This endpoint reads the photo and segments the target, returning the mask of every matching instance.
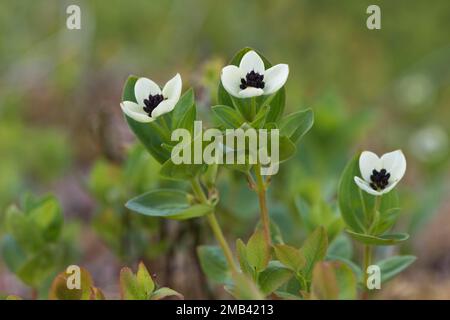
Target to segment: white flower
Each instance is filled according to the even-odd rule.
[[[406,160],[404,155],[401,150],[398,150],[384,154],[380,159],[375,153],[367,151],[363,151],[359,159],[359,165],[362,178],[355,176],[354,179],[355,183],[363,190],[372,195],[379,196],[387,193],[392,190],[405,174],[406,168]]]
[[[182,81],[180,75],[176,74],[172,79],[167,82],[162,90],[160,88],[156,83],[149,79],[145,78],[139,78],[135,84],[134,89],[135,96],[137,103],[129,101],[123,101],[120,105],[124,113],[128,116],[139,122],[147,123],[155,120],[159,116],[172,111],[180,98],[182,86]]]
[[[222,69],[221,80],[224,87],[227,92],[232,95],[239,98],[247,98],[272,94],[279,90],[286,82],[289,72],[289,68],[287,64],[279,64],[265,70],[264,62],[255,51],[249,51],[241,59],[239,67],[232,65],[228,65]]]

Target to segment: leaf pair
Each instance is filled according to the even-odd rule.
[[[283,244],[275,245],[274,249],[276,258],[284,265],[294,272],[298,280],[299,279],[302,290],[308,290],[312,275],[312,271],[316,263],[324,259],[326,254],[328,243],[326,231],[323,227],[320,227],[310,234],[303,244],[303,246],[299,249]]]
[[[138,267],[137,273],[135,275],[130,268],[123,268],[120,273],[120,280],[121,296],[123,300],[159,300],[168,297],[175,296],[183,300],[183,296],[179,293],[167,287],[163,287],[155,290],[155,284],[145,265],[141,262]]]
[[[258,229],[250,238],[246,245],[242,240],[238,239],[236,243],[236,247],[239,261],[243,274],[252,279],[257,284],[260,291],[264,296],[267,296],[275,291],[290,279],[293,274],[290,270],[277,261],[270,261],[271,257],[271,248],[267,246],[262,229]]]
[[[5,262],[9,269],[17,275],[23,282],[32,287],[37,288],[55,272],[64,262],[62,258],[68,254],[67,249],[61,238],[61,234],[63,230],[63,218],[60,206],[56,198],[52,196],[47,196],[40,198],[36,198],[30,195],[26,195],[22,200],[22,204],[21,209],[14,205],[8,208],[5,216],[6,234],[1,243],[2,249],[2,254]]]

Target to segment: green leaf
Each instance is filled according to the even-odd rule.
[[[381,274],[381,280],[383,283],[388,281],[404,270],[412,264],[416,260],[416,256],[407,255],[403,256],[399,256],[391,257],[380,261],[376,264],[379,266]]]
[[[260,300],[264,299],[264,296],[257,286],[255,285],[254,281],[244,274],[240,273],[234,273],[232,277],[233,283],[230,285],[225,286],[226,291],[230,293],[234,298],[242,300]]]
[[[194,92],[192,87],[183,94],[174,108],[172,112],[173,117],[172,120],[173,125],[171,129],[182,128],[188,129],[192,134],[193,128],[193,123],[196,118],[196,113]]]
[[[358,281],[353,271],[347,264],[343,263],[334,263],[334,269],[337,282],[339,290],[338,297],[339,300],[353,300],[357,298],[357,285]]]
[[[302,298],[300,296],[296,295],[293,294],[285,291],[275,291],[274,293],[277,297],[282,299],[285,300],[302,300]]]
[[[226,259],[222,251],[219,247],[215,246],[208,246],[204,245],[197,248],[197,252],[200,262],[203,271],[209,279],[218,283],[226,283],[230,277],[230,275]]]
[[[265,105],[263,106],[262,106],[256,115],[254,119],[251,123],[251,126],[254,128],[262,128],[265,124],[267,116],[270,110],[270,106],[266,105]]]
[[[180,299],[184,299],[183,295],[172,289],[166,287],[162,287],[157,290],[151,295],[150,300],[160,300],[169,297],[176,297]]]
[[[333,264],[328,262],[320,262],[315,265],[312,274],[311,295],[311,299],[326,300],[337,300],[339,296],[339,289],[338,284],[333,266]]]
[[[354,181],[354,177],[360,175],[359,168],[359,158],[360,154],[357,154],[349,163],[346,167],[341,177],[338,189],[338,201],[341,214],[346,224],[350,230],[360,233],[364,232],[366,225],[366,214],[363,208],[364,203],[362,201],[363,191],[358,187]]]
[[[160,170],[160,175],[166,179],[175,180],[189,180],[194,178],[205,168],[205,164],[174,164],[172,159],[168,159],[162,166]]]
[[[158,162],[163,163],[170,158],[170,152],[161,147],[161,143],[168,143],[168,132],[163,132],[156,122],[156,121],[149,123],[140,123],[125,115],[125,117],[130,128],[139,140],[146,148],[150,153]],[[127,80],[123,89],[122,100],[136,102],[136,99],[134,93],[134,86],[139,77],[134,76],[130,76]]]
[[[292,271],[284,267],[279,263],[275,261],[271,261],[266,269],[260,273],[258,277],[258,281],[259,287],[262,293],[267,296],[279,288],[285,283],[292,277]]]
[[[355,275],[358,280],[362,280],[363,278],[363,272],[361,268],[352,261],[343,257],[330,255],[329,254],[326,256],[326,260],[329,261],[335,261],[343,263],[347,265],[352,271]]]
[[[247,260],[250,265],[254,268],[257,273],[265,269],[270,259],[270,249],[265,241],[264,234],[262,230],[256,230],[254,234],[250,238],[247,244],[246,249]]]
[[[305,266],[306,262],[305,258],[298,249],[284,244],[274,245],[275,257],[284,265],[295,272],[297,272]]]
[[[340,234],[339,236],[335,238],[335,240],[331,242],[328,248],[327,254],[329,257],[329,255],[341,257],[347,259],[352,259],[353,254],[353,250],[352,243],[348,236],[344,234]]]
[[[293,113],[287,116],[281,120],[280,125],[280,134],[289,137],[290,140],[295,143],[312,128],[314,121],[314,115],[312,109],[308,109]]]
[[[305,267],[302,268],[302,272],[308,280],[311,276],[314,266],[318,261],[323,260],[326,254],[328,243],[326,230],[322,227],[318,227],[313,233],[311,233],[305,241],[300,251],[304,257],[306,261]]]
[[[177,164],[173,163],[172,159],[168,159],[162,166],[160,170],[160,175],[165,178],[169,179],[178,180],[189,180],[196,177],[206,166],[206,164],[183,163]],[[196,153],[196,144],[199,144],[203,148],[202,136],[202,132],[198,132],[193,138],[192,136],[190,141],[180,141],[183,150],[190,148],[190,158],[191,162],[193,162],[195,151]],[[203,149],[201,150],[203,153]]]
[[[42,233],[32,222],[28,215],[13,205],[7,209],[5,217],[5,221],[7,232],[11,234],[15,241],[24,251],[29,252],[36,252],[42,249],[45,245],[45,240]]]
[[[32,287],[37,288],[42,285],[43,281],[47,281],[54,273],[55,267],[58,263],[58,260],[57,260],[61,253],[57,248],[48,246],[37,252],[26,260],[26,262],[17,270],[16,275],[26,284]]]
[[[269,103],[270,107],[270,109],[266,118],[266,122],[278,122],[281,118],[283,114],[285,107],[285,103],[286,97],[285,88],[283,87],[274,95],[272,97]]]
[[[60,205],[55,197],[51,196],[46,196],[48,197],[43,198],[41,203],[36,207],[28,213],[28,215],[31,221],[30,221],[35,227],[39,229],[43,237],[47,241],[56,241],[58,238],[61,232],[63,224],[63,218]]]
[[[1,252],[6,265],[12,272],[17,273],[20,268],[25,264],[27,260],[27,256],[21,247],[14,238],[13,236],[8,234],[3,239],[2,244],[2,248]]]
[[[131,269],[127,267],[123,267],[120,272],[120,280],[121,296],[122,300],[147,300],[147,297],[141,289],[137,280]]]
[[[92,289],[94,284],[91,276],[89,272],[84,268],[80,268],[80,289],[69,289],[67,283],[72,279],[68,279],[73,275],[62,272],[55,277],[50,288],[49,295],[50,300],[91,300]]]
[[[241,126],[245,121],[245,120],[239,112],[233,108],[225,105],[216,105],[218,106],[213,106],[211,109],[217,118],[225,127],[226,128],[231,129],[236,128],[240,128]]]
[[[282,162],[287,160],[294,156],[296,152],[296,147],[293,143],[288,137],[284,136],[280,136],[279,139],[279,161]]]
[[[143,262],[140,262],[138,268],[137,274],[136,275],[136,279],[143,293],[146,297],[149,297],[152,293],[154,291],[155,285],[152,278],[148,271]]]
[[[354,232],[350,230],[345,231],[356,240],[365,244],[374,245],[385,245],[383,246],[391,245],[395,245],[401,242],[406,241],[409,237],[409,235],[405,233],[388,234],[376,236],[359,233]]]
[[[247,259],[247,254],[246,247],[244,243],[241,239],[237,239],[236,244],[236,249],[238,258],[242,272],[249,276],[254,277],[255,277],[255,273],[251,266],[250,265]]]
[[[210,213],[213,209],[211,206],[203,204],[193,204],[189,203],[190,196],[185,192],[179,190],[161,189],[159,190],[151,191],[130,200],[126,203],[126,207],[131,210],[148,216],[168,218],[170,219],[181,220],[199,217]]]

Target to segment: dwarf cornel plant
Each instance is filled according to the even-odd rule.
[[[243,154],[245,161],[238,163],[175,162],[172,156],[178,145],[172,138],[173,130],[184,129],[190,133],[189,141],[184,141],[184,150],[203,153],[209,146],[203,142],[203,126],[199,132],[196,126],[197,114],[194,90],[190,88],[182,94],[182,78],[178,73],[161,88],[152,79],[130,76],[124,86],[121,107],[130,128],[149,153],[161,164],[160,175],[165,178],[189,182],[190,189],[161,189],[151,190],[128,201],[125,206],[133,212],[149,216],[178,220],[205,218],[219,246],[203,245],[197,249],[201,267],[211,281],[222,284],[232,296],[242,299],[261,299],[271,297],[287,299],[355,299],[358,287],[367,283],[366,271],[371,262],[371,248],[375,245],[391,245],[407,239],[405,234],[384,234],[395,222],[398,210],[396,193],[391,188],[395,173],[377,165],[371,169],[375,170],[367,183],[379,191],[382,196],[373,196],[358,187],[357,160],[353,160],[345,170],[339,186],[339,207],[349,235],[366,246],[363,269],[351,261],[338,256],[336,246],[328,248],[328,234],[335,236],[342,228],[342,222],[331,213],[327,227],[333,226],[334,230],[328,230],[321,226],[313,226],[301,247],[292,246],[284,243],[282,234],[270,217],[266,194],[275,175],[261,174],[268,167],[247,146],[236,148],[225,143],[220,143],[220,150],[227,155],[231,153],[233,158]],[[240,130],[244,133],[250,129],[273,131],[277,130],[279,137],[277,166],[290,159],[297,151],[296,143],[313,127],[314,117],[311,109],[300,110],[284,116],[286,97],[284,86],[289,76],[289,67],[285,64],[272,65],[263,55],[250,48],[244,48],[233,57],[229,64],[222,69],[221,79],[218,85],[218,104],[210,107],[215,120],[215,131],[226,137],[229,129]],[[230,170],[240,172],[242,177],[256,194],[255,199],[259,204],[260,220],[248,241],[237,239],[234,255],[225,237],[216,214],[216,207],[220,200],[220,191],[215,183],[219,170]],[[390,269],[385,275],[391,277],[408,266],[414,259],[410,257],[399,257],[380,262],[381,267]],[[124,275],[127,283],[134,279],[128,271]],[[320,206],[317,210],[332,210],[327,206]],[[274,150],[265,150],[272,156]]]

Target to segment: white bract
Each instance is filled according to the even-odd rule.
[[[139,78],[136,82],[134,88],[135,97],[137,102],[127,101],[123,101],[120,105],[123,111],[126,115],[139,122],[147,123],[153,121],[158,117],[173,110],[180,97],[182,88],[182,81],[180,75],[176,74],[173,78],[166,83],[162,90],[160,88],[155,82],[147,78]]]
[[[406,168],[406,160],[404,155],[401,150],[398,150],[384,154],[380,159],[375,153],[368,151],[363,151],[359,159],[359,165],[362,178],[355,176],[354,179],[355,183],[363,190],[372,195],[376,196],[380,196],[387,193],[392,190],[405,174]]]
[[[237,98],[247,98],[272,94],[279,90],[285,83],[288,77],[289,72],[289,68],[287,64],[278,64],[266,70],[262,58],[254,51],[248,51],[242,58],[240,62],[239,67],[234,65],[228,65],[222,69],[221,80],[223,86],[228,93]]]

